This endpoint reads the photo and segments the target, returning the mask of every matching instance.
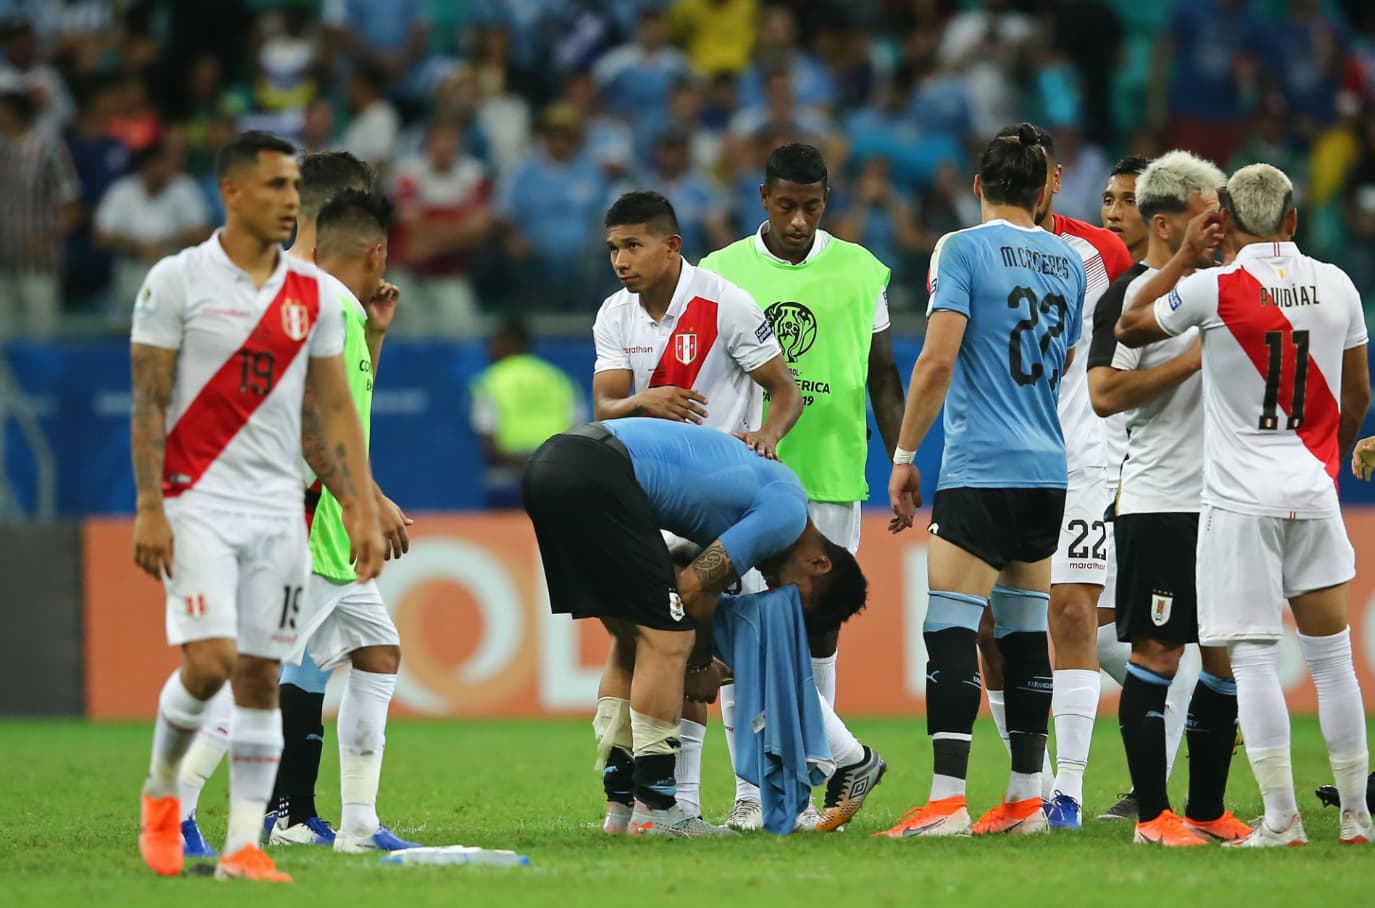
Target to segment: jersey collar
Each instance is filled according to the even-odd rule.
[[[803,260],[795,265],[792,262],[774,255],[768,248],[764,240],[764,234],[769,223],[765,221],[760,226],[754,235],[754,243],[756,251],[762,256],[774,262],[792,267],[800,267],[807,264],[819,256],[829,243],[832,235],[821,229],[816,231],[811,249]]]
[[[251,279],[246,272],[230,259],[221,242],[223,227],[216,229],[212,235],[204,244],[208,249],[211,260],[233,273],[236,278],[252,283]],[[263,286],[276,285],[282,280],[288,267],[286,250],[279,247],[277,262],[272,274]]]
[[[655,325],[671,319],[676,320],[681,314],[690,296],[690,288],[697,269],[687,261],[686,257],[680,257],[681,265],[679,278],[669,305],[662,320]],[[653,322],[653,320],[636,295],[636,305],[643,317],[648,321]]]
[[[1292,257],[1300,254],[1297,245],[1293,242],[1258,242],[1248,244],[1237,251],[1235,260],[1286,257]]]

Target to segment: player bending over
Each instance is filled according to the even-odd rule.
[[[718,595],[750,569],[758,566],[773,586],[797,584],[804,611],[814,615],[808,627],[830,631],[863,606],[866,583],[852,555],[824,538],[806,517],[806,495],[795,475],[781,463],[761,457],[726,434],[688,424],[642,418],[587,424],[547,441],[530,459],[522,484],[523,502],[535,528],[554,613],[597,618],[636,654],[629,701],[616,711],[599,712],[597,730],[603,754],[617,748],[630,753],[634,804],[630,832],[690,838],[734,833],[689,813],[676,803],[675,767],[683,699],[714,701],[721,681],[720,665],[712,657],[710,627]],[[660,527],[705,547],[688,570],[676,573]]]
[[[1133,348],[1200,330],[1205,394],[1204,477],[1197,552],[1200,644],[1227,647],[1236,681],[1239,717],[1248,755],[1264,801],[1264,816],[1238,845],[1253,847],[1300,845],[1307,841],[1296,803],[1292,775],[1289,720],[1278,672],[1283,600],[1288,600],[1297,627],[1300,651],[1311,672],[1319,701],[1319,717],[1341,806],[1340,841],[1369,844],[1375,837],[1364,795],[1369,764],[1364,710],[1352,659],[1349,623],[1349,584],[1355,572],[1354,553],[1344,528],[1335,483],[1341,457],[1353,444],[1370,399],[1364,313],[1353,283],[1339,268],[1304,256],[1292,241],[1298,219],[1290,179],[1271,165],[1242,167],[1228,180],[1220,211],[1207,211],[1192,220],[1178,252],[1146,282],[1117,325],[1118,340]],[[1199,256],[1229,238],[1237,252],[1233,263],[1185,276]]]
[[[1066,451],[1056,407],[1059,385],[1079,335],[1086,280],[1082,257],[1064,241],[1036,227],[1035,215],[1046,194],[1047,157],[1034,127],[1024,123],[1013,135],[998,135],[984,149],[974,188],[980,199],[983,224],[943,236],[932,257],[928,335],[913,371],[899,446],[889,485],[894,533],[910,527],[921,496],[914,455],[944,404],[946,441],[929,530],[928,582],[931,592],[923,630],[927,649],[927,721],[935,756],[929,803],[906,813],[884,836],[959,836],[972,830],[966,799],[967,762],[982,689],[975,636],[985,608],[992,604],[997,646],[1004,661],[1012,770],[1003,803],[973,825],[974,834],[1041,832],[1048,828],[1040,791],[1051,693],[1047,630],[1052,555],[1056,550],[1066,493]]]

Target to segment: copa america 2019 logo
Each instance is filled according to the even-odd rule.
[[[766,308],[765,313],[774,334],[783,351],[788,362],[795,362],[811,348],[815,341],[817,333],[817,319],[809,308],[795,301],[777,301]]]

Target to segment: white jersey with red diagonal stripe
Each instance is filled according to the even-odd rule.
[[[150,270],[135,305],[131,343],[178,350],[177,372],[168,414],[163,485],[164,497],[245,514],[294,515],[302,512],[301,413],[308,358],[341,355],[344,335],[342,311],[337,305],[321,306],[320,271],[281,252],[274,273],[260,289],[224,252],[218,232],[207,241],[161,260]]]
[[[1360,297],[1348,276],[1337,267],[1302,255],[1293,242],[1247,244],[1229,266],[1200,271],[1182,280],[1171,293],[1154,302],[1155,317],[1163,330],[1176,336],[1194,325],[1202,331],[1205,438],[1203,504],[1239,513],[1294,518],[1314,518],[1340,513],[1335,482],[1339,467],[1338,435],[1344,351],[1366,345],[1367,334]],[[1195,464],[1180,463],[1177,469],[1197,469]]]
[[[748,293],[715,273],[694,267],[683,259],[679,279],[666,314],[656,323],[640,303],[639,295],[622,289],[605,300],[596,318],[593,331],[597,354],[594,371],[628,370],[632,373],[631,394],[655,387],[670,386],[695,389],[707,399],[705,425],[729,432],[753,431],[761,426],[763,406],[762,390],[748,374],[782,354],[765,314]]]

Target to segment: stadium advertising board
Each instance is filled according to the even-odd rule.
[[[606,636],[598,624],[550,615],[535,541],[525,516],[519,513],[418,515],[410,554],[388,565],[379,582],[402,635],[404,657],[393,710],[402,714],[463,717],[589,715],[595,707],[597,679],[607,651]],[[88,521],[83,528],[87,714],[101,718],[151,717],[160,687],[177,660],[165,643],[162,589],[131,563],[132,522],[121,518]],[[839,664],[840,708],[848,715],[909,715],[921,709],[926,657],[920,630],[927,600],[925,532],[889,536],[884,516],[875,511],[865,519],[860,560],[871,582],[870,608],[844,629]],[[1375,691],[1375,539],[1375,508],[1348,511],[1347,520],[1361,569],[1353,599],[1353,648],[1364,691]],[[1317,708],[1313,688],[1291,635],[1283,649],[1282,678],[1291,707],[1309,712]]]

